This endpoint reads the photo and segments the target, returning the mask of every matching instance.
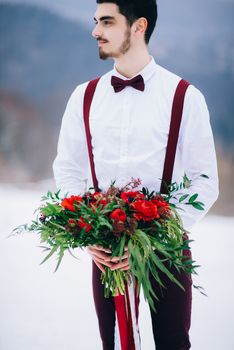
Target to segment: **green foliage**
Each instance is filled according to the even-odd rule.
[[[155,310],[153,299],[158,299],[150,283],[150,276],[153,276],[158,284],[164,288],[160,275],[164,274],[180,288],[184,289],[171,271],[172,266],[177,271],[184,271],[189,274],[196,273],[197,266],[194,261],[183,256],[183,251],[189,249],[190,240],[184,240],[184,229],[178,212],[179,204],[191,205],[198,210],[204,210],[204,204],[198,200],[198,194],[191,195],[185,192],[191,187],[191,180],[185,175],[181,184],[173,183],[168,187],[168,194],[162,195],[143,187],[141,193],[145,195],[145,200],[149,201],[158,195],[160,200],[169,203],[169,215],[149,222],[141,221],[136,221],[132,229],[130,223],[121,230],[121,226],[114,227],[110,215],[116,208],[124,210],[128,218],[134,219],[130,206],[121,200],[113,182],[109,190],[111,194],[109,200],[104,204],[98,200],[93,204],[93,198],[90,192],[83,197],[83,201],[74,202],[73,210],[68,210],[61,205],[60,191],[53,193],[49,191],[42,198],[43,205],[37,210],[37,218],[28,225],[21,225],[14,232],[32,231],[39,234],[42,245],[43,252],[47,253],[41,264],[45,262],[55,254],[57,258],[55,272],[59,268],[66,250],[71,254],[73,249],[96,245],[100,245],[111,250],[111,257],[118,257],[121,261],[127,247],[129,255],[130,272],[118,270],[112,272],[108,267],[102,275],[102,282],[104,286],[104,293],[106,297],[120,293],[124,293],[126,283],[137,282],[140,290],[141,286],[145,297],[148,301],[151,308]],[[200,176],[207,178],[204,174]]]

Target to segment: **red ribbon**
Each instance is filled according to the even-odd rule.
[[[120,294],[114,297],[116,313],[119,330],[120,339],[121,345],[121,350],[136,350],[135,346],[133,328],[131,309],[128,287],[126,284],[125,291],[125,295]]]

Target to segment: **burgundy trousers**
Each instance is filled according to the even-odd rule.
[[[185,292],[174,283],[169,280],[164,274],[159,273],[161,279],[166,288],[161,288],[151,275],[151,283],[155,292],[159,299],[154,301],[156,310],[156,312],[150,309],[155,346],[156,350],[187,350],[191,348],[189,337],[189,333],[191,317],[192,290],[192,282],[191,278],[188,274],[170,269],[183,286],[185,290]],[[115,306],[113,298],[105,298],[103,288],[100,277],[101,277],[101,272],[93,262],[93,293],[96,311],[98,319],[100,333],[103,346],[103,350],[114,350],[115,324]],[[192,252],[186,251],[183,253],[190,258]]]

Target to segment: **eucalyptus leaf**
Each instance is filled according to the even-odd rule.
[[[50,253],[44,258],[40,264],[41,265],[46,261],[57,251],[58,247],[59,246],[54,246],[50,251]]]
[[[181,196],[179,200],[180,204],[182,202],[189,197],[189,194],[184,194],[186,195]]]
[[[189,203],[192,203],[197,199],[198,195],[199,194],[196,194],[192,195],[189,199]]]

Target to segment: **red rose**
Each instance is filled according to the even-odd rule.
[[[85,221],[83,217],[81,217],[78,222],[78,226],[82,229],[83,227],[87,233],[92,229],[92,226]]]
[[[149,221],[159,218],[157,207],[152,201],[144,200],[137,200],[131,204],[131,210],[132,208],[135,212],[133,216],[139,221],[140,220]]]
[[[170,207],[169,203],[163,200],[164,199],[159,199],[155,198],[151,200],[153,201],[152,202],[158,207],[164,207],[170,209]]]
[[[119,221],[124,222],[127,218],[126,213],[121,209],[116,209],[110,214],[110,218],[114,220],[115,221]]]
[[[98,205],[102,204],[101,205],[103,209],[108,203],[107,199],[105,198],[101,199],[97,202]]]
[[[122,192],[121,195],[121,199],[125,201],[127,203],[131,203],[132,201],[132,199],[137,199],[135,198],[143,199],[145,198],[143,194],[137,191],[128,191],[126,192]]]
[[[66,209],[70,211],[74,212],[76,211],[75,204],[78,205],[80,205],[78,204],[82,202],[82,200],[83,200],[81,196],[76,196],[72,195],[72,196],[68,198],[64,198],[62,202],[61,203],[62,206]]]
[[[167,218],[171,216],[171,209],[169,203],[165,201],[163,197],[159,196],[158,196],[153,199],[152,198],[152,202],[158,207],[158,212],[159,216],[163,218]]]

